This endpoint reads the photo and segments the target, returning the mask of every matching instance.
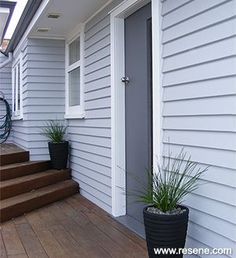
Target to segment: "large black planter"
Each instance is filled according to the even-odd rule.
[[[69,145],[68,141],[63,141],[65,142],[57,143],[50,142],[48,143],[50,158],[51,160],[52,168],[60,170],[60,169],[64,169],[67,167],[68,155],[69,149]]]
[[[146,237],[147,246],[148,250],[149,258],[182,258],[183,256],[182,254],[174,255],[169,254],[167,255],[159,254],[155,254],[154,248],[184,248],[185,244],[188,222],[189,208],[182,206],[178,206],[182,209],[187,210],[181,214],[177,215],[164,215],[151,213],[147,211],[147,207],[144,208],[143,212]]]

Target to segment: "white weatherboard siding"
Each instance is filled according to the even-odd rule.
[[[113,7],[121,1],[114,1],[88,23],[86,24],[85,29],[85,83],[84,87],[85,91],[85,119],[68,120],[69,126],[68,130],[72,148],[71,153],[71,165],[73,177],[79,182],[81,190],[81,194],[89,199],[110,213],[111,213],[111,123],[111,92],[110,61],[110,17],[108,13]]]
[[[15,121],[14,124],[14,142],[19,145],[29,150],[31,155],[31,160],[42,160],[49,159],[48,155],[47,140],[41,133],[42,128],[47,120],[54,119],[60,120],[64,118],[65,92],[65,68],[64,64],[65,60],[65,46],[64,41],[58,40],[27,39],[22,50],[23,60],[23,120]]]
[[[203,1],[199,0],[190,1],[176,0],[167,0],[162,3],[163,73],[163,138],[164,152],[170,148],[174,152],[180,151],[182,145],[191,153],[192,159],[202,164],[211,166],[201,183],[203,183],[199,190],[186,199],[186,204],[191,207],[188,240],[188,247],[236,247],[236,241],[236,1],[214,0]],[[231,257],[236,257],[235,249]],[[219,257],[228,257],[223,255]]]
[[[12,93],[11,88],[12,90],[11,77],[11,63],[10,63],[5,67],[0,69],[0,92],[1,90],[4,94],[6,99],[10,105],[11,107],[12,97]],[[0,106],[0,117],[4,115],[5,115],[5,107],[3,103],[1,101]],[[7,60],[7,57],[0,53],[0,63],[1,63]],[[14,133],[11,133],[7,141],[7,142],[11,142],[12,140],[12,134]],[[2,125],[2,120],[0,120],[0,125]]]

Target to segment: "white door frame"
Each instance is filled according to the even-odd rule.
[[[121,79],[125,74],[125,62],[124,27],[124,19],[137,10],[149,2],[150,0],[125,0],[110,12],[111,30],[111,102],[112,152],[112,213],[114,217],[125,215],[126,213],[126,173],[125,132],[125,86]],[[161,123],[162,111],[161,73],[161,65],[160,22],[160,7],[161,1],[157,0],[151,0],[152,3],[152,45],[153,85],[153,161],[154,171],[157,167],[155,161],[161,157],[162,150],[162,145],[161,141],[162,137],[162,127]]]

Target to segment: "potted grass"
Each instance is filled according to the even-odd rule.
[[[209,167],[201,168],[198,163],[191,161],[191,157],[182,149],[178,155],[174,157],[170,154],[163,161],[162,166],[158,165],[158,171],[148,171],[148,185],[144,192],[139,195],[141,201],[147,204],[143,211],[145,229],[148,252],[150,258],[166,257],[183,257],[183,254],[158,254],[162,248],[176,248],[177,251],[180,248],[184,248],[186,238],[188,223],[189,209],[185,206],[181,204],[185,196],[197,189],[198,185],[198,181],[201,176]]]
[[[52,168],[60,170],[61,169],[65,169],[67,166],[68,155],[69,149],[69,143],[64,139],[67,127],[61,122],[56,120],[52,120],[48,122],[47,122],[45,127],[42,131],[42,134],[47,137],[50,141],[48,143],[49,152],[52,166]]]

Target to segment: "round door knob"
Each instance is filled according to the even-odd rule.
[[[123,83],[129,83],[130,79],[129,81],[129,77],[125,76],[126,77],[122,77],[121,80]]]

